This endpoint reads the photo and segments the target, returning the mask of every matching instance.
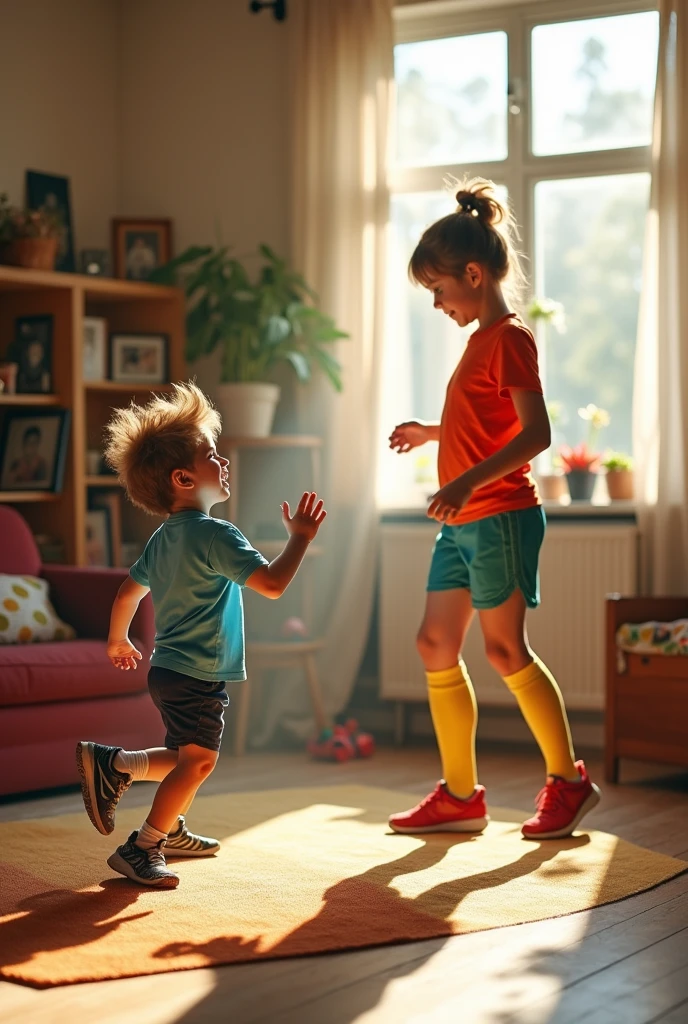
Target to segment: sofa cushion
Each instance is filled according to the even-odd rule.
[[[0,706],[23,705],[101,697],[108,697],[145,691],[147,687],[147,668],[151,652],[137,640],[133,639],[134,644],[143,656],[137,670],[123,671],[114,667],[108,659],[105,640],[77,640],[65,642],[19,645],[0,645]]]
[[[0,574],[0,644],[31,643],[42,641],[72,640],[76,635],[74,629],[58,617],[49,599],[47,581],[30,575],[16,575]]]

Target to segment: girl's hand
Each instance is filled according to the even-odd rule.
[[[107,654],[114,666],[123,670],[137,669],[137,661],[142,659],[142,655],[131,643],[128,639],[122,640],[108,641],[107,648]]]
[[[455,524],[458,518],[458,514],[473,493],[473,488],[464,476],[460,476],[443,487],[431,497],[427,516],[450,525]]]
[[[290,536],[302,536],[310,543],[315,537],[327,514],[323,506],[323,501],[317,498],[316,492],[304,492],[304,493],[292,518],[289,505],[286,501],[282,503],[283,522]]]
[[[424,444],[431,439],[429,429],[426,425],[416,421],[409,421],[396,426],[389,438],[390,448],[400,453],[405,453],[415,448]]]

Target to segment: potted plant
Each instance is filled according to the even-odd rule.
[[[608,452],[601,463],[606,472],[606,478],[607,488],[610,500],[632,500],[634,496],[634,483],[633,460],[628,454],[617,452]]]
[[[563,422],[564,410],[561,401],[549,401],[546,406],[552,430],[552,444],[547,453],[543,453],[541,457],[541,465],[545,468],[537,472],[538,489],[542,499],[559,501],[565,494],[567,490],[560,457],[556,454],[552,455],[552,451],[556,452],[557,447],[558,427]]]
[[[5,264],[35,269],[54,270],[61,224],[57,214],[43,207],[34,210],[15,207],[10,204],[6,193],[0,195],[0,262]]]
[[[572,501],[590,500],[594,490],[602,457],[600,453],[595,451],[598,435],[601,428],[609,424],[610,418],[607,412],[591,403],[586,407],[578,409],[578,415],[589,424],[587,439],[575,446],[562,445],[558,451],[563,464],[570,495]]]
[[[316,297],[302,277],[293,271],[267,245],[260,245],[262,265],[252,279],[243,263],[229,255],[229,248],[191,247],[149,277],[149,281],[182,284],[188,301],[186,358],[191,362],[220,348],[222,357],[220,383],[216,389],[217,404],[223,419],[223,431],[230,436],[267,436],[270,432],[281,389],[269,380],[271,370],[280,363],[289,363],[302,383],[310,381],[315,367],[323,371],[337,392],[342,389],[341,366],[330,350],[332,343],[349,336],[338,329],[331,318],[318,310],[314,303]]]

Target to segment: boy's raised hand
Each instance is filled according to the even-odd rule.
[[[314,539],[327,514],[323,506],[323,501],[317,497],[316,492],[304,492],[297,508],[292,517],[289,504],[286,500],[281,506],[284,524],[290,536],[304,536],[309,542]]]
[[[107,648],[107,654],[114,666],[123,670],[137,669],[137,661],[142,659],[142,655],[129,640],[117,640],[115,641],[108,641]]]

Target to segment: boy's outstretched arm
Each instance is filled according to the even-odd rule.
[[[294,577],[306,553],[308,546],[315,537],[327,514],[321,501],[314,492],[305,492],[292,518],[288,502],[283,502],[281,507],[284,525],[290,535],[284,549],[269,565],[258,567],[247,580],[246,586],[265,597],[276,599],[282,595]]]
[[[128,637],[129,629],[140,602],[150,589],[137,583],[131,576],[127,576],[120,588],[114,602],[111,614],[110,627],[107,646],[107,654],[114,665],[123,670],[136,669],[138,660],[142,658],[141,654],[131,643]]]

